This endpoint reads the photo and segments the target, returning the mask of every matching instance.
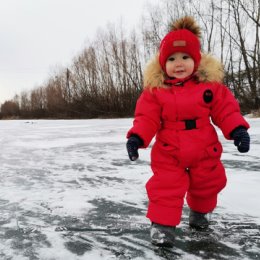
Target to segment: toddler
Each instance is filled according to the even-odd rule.
[[[226,139],[233,140],[239,152],[244,153],[249,151],[250,138],[247,132],[249,125],[240,113],[239,105],[230,90],[222,83],[223,75],[222,65],[210,55],[200,54],[200,29],[192,17],[183,17],[174,23],[170,32],[162,39],[158,53],[147,66],[144,75],[144,89],[136,104],[135,116],[133,126],[127,134],[127,150],[131,161],[138,159],[138,149],[147,147],[156,134],[156,139],[151,152],[151,167],[153,175],[146,184],[146,188],[149,199],[147,216],[151,221],[151,242],[158,246],[173,246],[175,234],[175,228],[180,222],[185,197],[190,210],[189,217],[189,224],[192,228],[205,229],[210,225],[206,215],[216,207],[218,193],[226,186],[226,179],[225,170],[221,161],[222,147],[212,123],[220,128]]]

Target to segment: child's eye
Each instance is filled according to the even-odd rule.
[[[175,58],[172,57],[168,58],[168,61],[174,61],[174,59]]]
[[[183,58],[185,60],[190,58],[190,56],[186,55],[184,55]]]

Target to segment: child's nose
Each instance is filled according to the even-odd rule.
[[[176,65],[177,67],[182,66],[182,61],[181,60],[177,60],[176,63]]]

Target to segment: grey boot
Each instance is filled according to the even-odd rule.
[[[191,208],[190,210],[189,219],[189,223],[190,227],[200,230],[204,230],[208,228],[209,224],[209,220],[207,219],[207,215],[206,213],[202,213],[194,211]]]
[[[172,247],[174,243],[175,233],[175,226],[169,226],[161,225],[156,223],[152,223],[150,234],[151,238],[151,243],[157,246],[166,247]]]

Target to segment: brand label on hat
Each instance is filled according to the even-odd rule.
[[[186,46],[186,41],[182,40],[177,40],[179,41],[174,41],[173,44],[174,47]]]

